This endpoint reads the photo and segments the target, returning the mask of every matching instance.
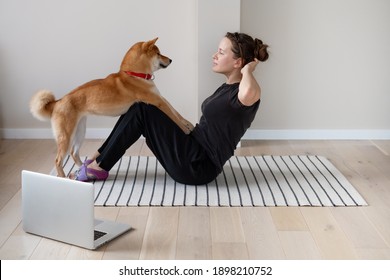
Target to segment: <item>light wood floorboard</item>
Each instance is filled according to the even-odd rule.
[[[367,201],[370,206],[362,207],[245,207],[241,208],[217,207],[95,207],[95,216],[129,223],[134,227],[131,231],[95,251],[87,250],[25,233],[22,228],[21,215],[21,170],[26,169],[37,172],[48,173],[52,170],[56,150],[54,140],[0,140],[0,259],[179,259],[376,259],[390,259],[390,141],[274,141],[270,140],[244,141],[236,151],[236,155],[291,155],[308,154],[325,156],[341,171]],[[139,140],[127,151],[126,155],[152,155],[144,140]],[[81,150],[81,155],[92,155],[101,144],[101,140],[86,140]]]

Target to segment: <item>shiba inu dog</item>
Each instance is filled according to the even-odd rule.
[[[34,95],[30,103],[30,110],[35,117],[41,120],[51,119],[52,128],[57,145],[57,152],[55,163],[58,176],[66,177],[62,167],[64,158],[69,152],[78,166],[82,164],[79,154],[79,150],[84,139],[86,128],[86,117],[91,114],[95,115],[118,116],[125,113],[134,102],[144,102],[156,106],[173,120],[187,135],[193,127],[191,123],[186,120],[161,96],[153,81],[154,77],[153,72],[170,65],[171,59],[161,54],[158,48],[155,44],[158,38],[145,42],[138,42],[130,48],[124,57],[118,73],[113,73],[102,79],[93,80],[78,87],[57,101],[51,91],[41,90]]]

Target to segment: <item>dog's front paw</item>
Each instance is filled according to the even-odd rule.
[[[193,124],[185,119],[182,119],[181,121],[183,126],[182,130],[183,128],[183,130],[186,134],[190,134],[191,132],[194,128]]]

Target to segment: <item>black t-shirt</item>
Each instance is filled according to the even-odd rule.
[[[234,155],[234,150],[242,137],[251,124],[254,119],[260,103],[260,100],[251,106],[245,106],[239,101],[238,96],[239,83],[233,84],[227,84],[225,83],[218,88],[212,96],[208,97],[201,105],[202,115],[199,122],[192,132],[193,137],[205,148],[210,158],[221,172],[223,166],[230,157]]]

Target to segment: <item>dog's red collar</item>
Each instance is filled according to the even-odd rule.
[[[139,73],[130,71],[124,71],[127,75],[132,76],[138,77],[146,80],[154,80],[154,75],[152,74]]]

